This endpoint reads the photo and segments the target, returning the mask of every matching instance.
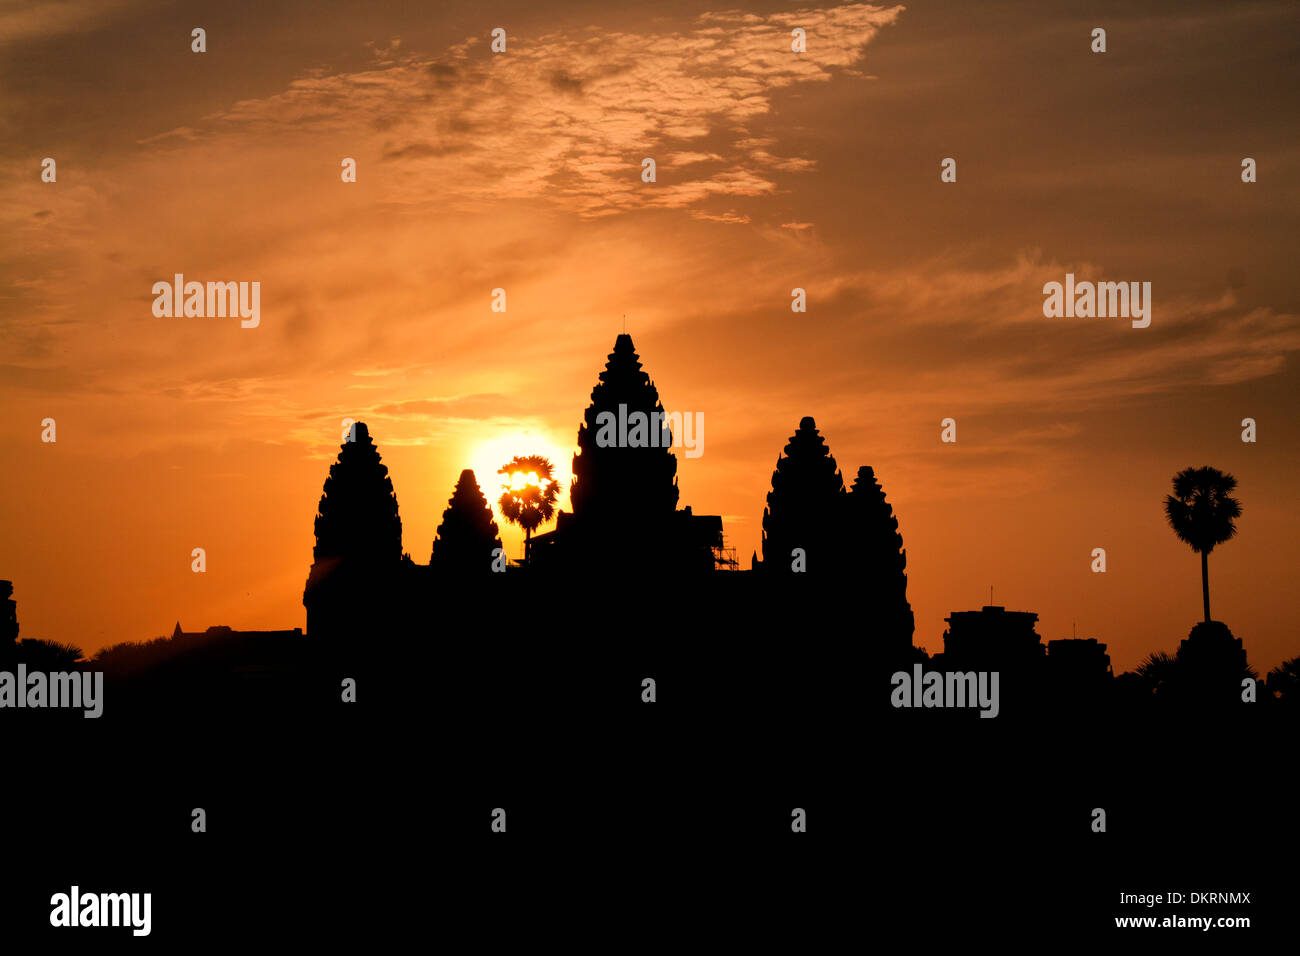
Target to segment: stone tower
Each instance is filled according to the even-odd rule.
[[[661,565],[674,545],[672,539],[677,523],[675,515],[679,492],[676,478],[677,460],[671,449],[672,433],[665,425],[664,412],[656,387],[642,367],[630,335],[620,334],[594,389],[577,438],[579,452],[574,456],[570,492],[573,511],[566,537],[567,558],[592,569],[616,558],[622,564]]]
[[[763,570],[770,573],[791,573],[794,549],[802,549],[806,559],[806,574],[822,578],[843,571],[843,517],[845,491],[843,479],[824,439],[819,433],[812,417],[804,417],[777,461],[763,517]]]
[[[402,562],[401,522],[391,480],[365,424],[356,422],[350,440],[344,442],[326,480],[315,520],[314,559],[302,599],[307,611],[309,636],[321,636],[326,629],[338,637],[365,631],[374,612],[390,606],[390,591]]]

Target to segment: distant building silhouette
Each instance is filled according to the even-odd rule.
[[[237,630],[227,626],[213,626],[197,632],[185,632],[178,621],[170,636],[139,642],[122,642],[99,650],[83,667],[104,673],[113,714],[187,719],[224,713],[232,717],[275,711],[290,714],[301,711],[303,678],[313,659],[302,628],[279,630]]]
[[[1236,706],[1240,701],[1242,679],[1255,676],[1250,669],[1242,640],[1234,636],[1224,623],[1217,621],[1201,621],[1194,626],[1186,639],[1182,640],[1176,655],[1175,675],[1170,687],[1175,703],[1203,708],[1210,707],[1216,708]]]
[[[1096,705],[1108,700],[1113,682],[1110,657],[1106,652],[1107,646],[1094,639],[1071,638],[1048,641],[1045,676],[1046,692],[1058,708],[1073,708],[1081,715],[1095,712]]]
[[[272,630],[237,630],[225,625],[215,625],[198,632],[183,632],[178,620],[169,639],[178,641],[191,640],[233,638],[264,639],[268,640],[281,639],[298,639],[304,636],[303,628]]]
[[[944,651],[934,656],[935,669],[952,672],[997,672],[999,676],[1003,718],[1010,719],[1019,718],[1037,706],[1047,651],[1035,629],[1038,617],[1034,612],[1007,611],[1004,606],[986,605],[978,611],[952,612],[945,620],[949,626],[944,633]]]
[[[944,620],[950,625],[944,633],[943,664],[949,668],[994,670],[1000,667],[1031,667],[1043,661],[1046,651],[1035,629],[1038,618],[1037,613],[1014,611],[1008,612],[1004,606],[986,605],[978,611],[953,612]]]
[[[1112,676],[1110,656],[1106,653],[1107,646],[1094,639],[1076,639],[1054,639],[1048,642],[1047,653],[1050,674],[1059,679],[1103,680]]]

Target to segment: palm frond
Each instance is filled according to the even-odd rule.
[[[1164,507],[1168,522],[1178,538],[1191,546],[1194,551],[1209,553],[1216,546],[1235,537],[1237,530],[1234,522],[1242,513],[1240,502],[1231,496],[1237,485],[1236,477],[1208,466],[1182,470],[1173,477],[1173,495],[1166,496]]]

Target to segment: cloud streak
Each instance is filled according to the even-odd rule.
[[[777,191],[776,172],[809,172],[817,166],[812,158],[779,156],[766,149],[773,141],[750,136],[749,125],[771,113],[777,93],[800,84],[823,83],[859,60],[877,31],[896,22],[904,8],[850,4],[828,9],[808,9],[764,17],[733,12],[701,15],[692,29],[651,34],[582,32],[510,37],[506,54],[490,54],[478,38],[468,38],[437,57],[400,52],[396,45],[376,53],[377,69],[340,74],[312,71],[276,95],[240,101],[205,118],[201,132],[186,126],[148,137],[143,144],[163,146],[277,136],[349,140],[351,152],[377,154],[385,166],[386,200],[399,203],[443,202],[462,209],[490,201],[544,197],[587,218],[635,208],[693,208],[713,197],[758,197]],[[791,52],[791,30],[798,25],[808,32],[808,52]],[[657,158],[658,183],[641,182],[641,159]],[[716,221],[744,222],[744,216],[715,217]]]

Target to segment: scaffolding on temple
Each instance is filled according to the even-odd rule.
[[[733,571],[739,569],[739,563],[736,554],[736,548],[728,546],[725,534],[720,534],[718,542],[712,549],[714,560],[715,569]]]

